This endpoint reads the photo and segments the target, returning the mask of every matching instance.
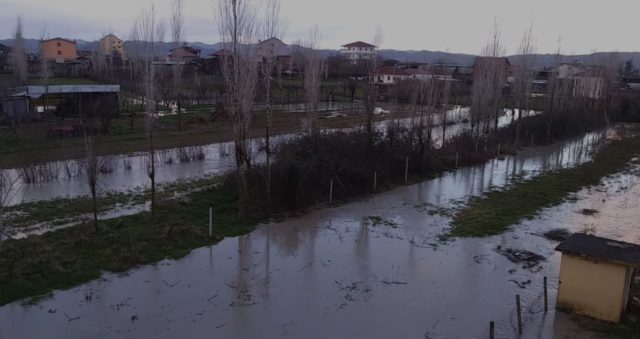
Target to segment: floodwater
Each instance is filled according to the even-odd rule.
[[[85,196],[89,195],[86,173],[83,169],[83,159],[56,161],[35,165],[22,169],[9,169],[8,173],[13,178],[22,178],[26,173],[37,179],[28,184],[18,179],[10,199],[5,205],[10,206],[28,202]],[[157,151],[156,172],[156,184],[170,183],[180,180],[191,180],[225,173],[235,169],[235,161],[233,155],[233,143],[226,142],[206,145],[162,150]],[[99,167],[104,169],[98,176],[98,192],[125,192],[149,187],[149,179],[146,171],[148,158],[147,153],[137,153],[98,157]],[[447,122],[454,122],[445,129],[447,139],[470,129],[470,123],[465,120],[469,115],[469,108],[458,106],[446,112]],[[264,161],[265,155],[262,151],[263,138],[251,139],[252,154],[256,163]],[[435,145],[439,146],[443,142],[441,126],[433,129],[432,137]],[[286,139],[295,138],[297,134],[274,135],[271,144],[276,145]],[[511,122],[511,115],[506,112],[499,119],[499,126],[505,126]],[[391,120],[376,122],[376,128],[383,129],[389,124]],[[412,119],[406,118],[395,121],[407,126],[411,124]],[[435,114],[434,124],[439,125],[442,120],[442,114]],[[188,159],[188,161],[180,161],[181,156]],[[199,159],[198,154],[202,155]]]
[[[488,338],[489,321],[496,321],[497,338],[515,338],[515,294],[522,296],[525,338],[547,338],[572,328],[565,318],[557,318],[553,309],[560,257],[554,251],[555,243],[538,235],[557,226],[580,232],[586,227],[600,235],[631,241],[640,241],[640,231],[636,226],[640,193],[638,171],[613,176],[597,187],[580,191],[576,201],[545,210],[539,217],[527,221],[500,235],[484,238],[457,239],[443,243],[438,237],[449,228],[449,209],[490,188],[503,186],[516,175],[530,175],[538,171],[571,166],[587,161],[601,134],[592,133],[560,144],[527,150],[517,155],[446,173],[440,177],[341,205],[317,209],[299,218],[262,225],[250,234],[226,239],[216,245],[195,250],[183,259],[165,261],[131,270],[125,274],[104,274],[102,278],[69,290],[55,292],[52,297],[28,307],[16,302],[0,308],[0,338],[259,338]],[[547,259],[535,265],[514,264],[495,250],[499,247],[529,250]],[[550,312],[542,312],[542,279],[549,276]],[[595,208],[600,212],[590,216],[578,213],[582,208]]]

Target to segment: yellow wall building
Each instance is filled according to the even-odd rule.
[[[125,54],[124,45],[123,41],[113,34],[108,34],[100,40],[100,50],[103,56],[113,56],[117,54],[124,60],[126,59]]]
[[[582,234],[574,234],[555,248],[562,253],[557,302],[556,307],[601,320],[618,323],[628,304],[631,283],[635,268],[640,268],[640,246],[633,244]]]

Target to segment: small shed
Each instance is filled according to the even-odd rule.
[[[640,245],[633,244],[585,234],[574,234],[558,245],[556,250],[562,253],[560,275],[556,307],[601,320],[618,323],[628,304],[632,279],[635,272],[640,269]]]

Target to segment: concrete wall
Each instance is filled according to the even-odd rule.
[[[570,310],[576,313],[611,322],[618,322],[623,309],[623,297],[627,271],[627,267],[604,262],[592,262],[576,256],[563,254],[561,261],[560,281],[558,290],[557,307]]]

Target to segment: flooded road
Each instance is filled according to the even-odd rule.
[[[490,188],[502,186],[515,176],[531,174],[541,170],[572,166],[590,160],[590,151],[600,135],[591,134],[564,143],[524,151],[518,155],[447,173],[437,178],[338,206],[317,209],[302,217],[260,226],[250,234],[225,240],[214,246],[198,249],[179,261],[167,260],[119,274],[106,274],[100,279],[66,291],[56,291],[52,297],[32,306],[24,306],[19,302],[0,307],[0,338],[173,338],[177,337],[264,338],[486,338],[490,321],[496,321],[497,338],[514,338],[515,294],[522,296],[526,338],[547,338],[566,329],[562,321],[555,321],[554,307],[545,315],[541,312],[542,278],[549,276],[551,306],[554,302],[560,256],[553,251],[556,244],[540,236],[546,230],[561,227],[574,231],[593,230],[599,235],[630,241],[640,241],[640,230],[635,226],[639,215],[640,179],[637,172],[617,175],[605,180],[602,186],[582,190],[573,201],[546,210],[537,218],[529,220],[498,236],[443,241],[440,236],[448,229],[452,210],[472,196]],[[531,250],[547,259],[533,266],[513,263],[497,251],[498,247]],[[585,207],[600,211],[590,216],[577,213]]]

